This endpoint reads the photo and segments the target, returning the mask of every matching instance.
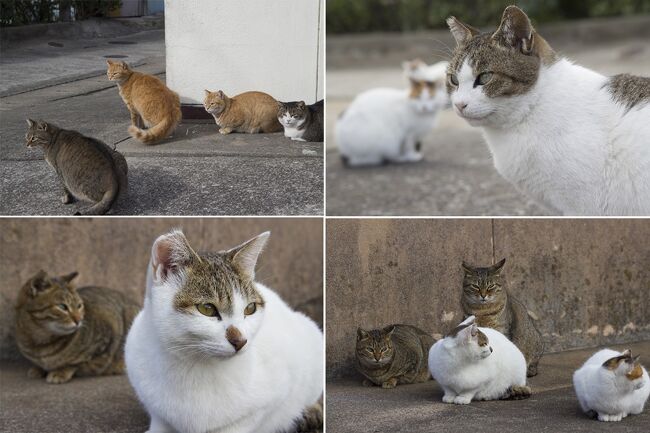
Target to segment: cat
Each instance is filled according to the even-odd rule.
[[[323,130],[324,108],[324,101],[322,100],[308,106],[302,101],[285,103],[278,101],[278,112],[277,116],[284,129],[284,136],[296,141],[318,142],[322,142],[324,135]]]
[[[366,91],[358,95],[337,121],[335,127],[335,136],[344,165],[351,167],[378,165],[387,162],[415,162],[423,159],[420,147],[421,140],[432,131],[436,123],[440,110],[446,107],[448,99],[445,89],[445,72],[448,62],[441,62],[428,66],[420,61],[404,63],[404,71],[410,83],[409,89],[377,88]]]
[[[544,351],[544,344],[540,335],[528,313],[526,307],[506,290],[503,269],[505,258],[495,265],[488,267],[475,267],[463,262],[462,267],[464,272],[463,289],[461,304],[466,315],[475,316],[477,325],[494,329],[508,337],[523,353],[526,359],[528,377],[537,375],[539,361]]]
[[[204,89],[205,94],[204,105],[205,110],[213,116],[221,134],[225,135],[234,132],[248,133],[252,134],[259,133],[270,133],[282,131],[283,127],[278,120],[278,102],[272,96],[262,92],[253,91],[245,92],[233,97],[229,97],[222,91],[212,92]]]
[[[255,264],[269,236],[266,232],[230,250],[216,253],[196,253],[182,232],[175,230],[157,238],[153,245],[143,309],[136,318],[128,336],[125,350],[128,377],[138,396],[151,417],[150,432],[282,432],[300,426],[306,430],[322,428],[323,356],[323,335],[315,323],[304,315],[293,310],[271,289],[255,281]]]
[[[171,135],[182,119],[179,95],[170,89],[157,77],[132,70],[126,62],[107,60],[107,75],[109,80],[117,82],[120,94],[130,113],[131,119],[131,124],[128,129],[129,134],[136,139],[146,144],[153,144]],[[144,125],[150,129],[143,130]]]
[[[585,413],[595,416],[601,421],[620,421],[629,414],[641,414],[650,393],[650,382],[647,371],[639,362],[639,355],[633,358],[629,349],[621,353],[610,349],[603,349],[591,356],[573,375],[573,383],[581,408]]]
[[[455,112],[474,126],[481,127],[497,171],[517,188],[554,212],[569,215],[650,215],[650,121],[650,78],[624,74],[608,77],[577,65],[558,55],[533,27],[525,13],[515,6],[505,8],[500,27],[493,33],[482,33],[451,16],[447,22],[458,44],[448,69],[447,87]]]
[[[391,389],[400,384],[420,383],[430,380],[431,376],[427,368],[427,353],[435,341],[432,336],[414,326],[397,324],[380,329],[368,331],[358,328],[357,332],[356,351],[357,369],[365,378],[363,382],[365,386],[378,385],[385,389]]]
[[[25,139],[27,147],[39,146],[43,148],[45,160],[55,171],[62,184],[64,193],[61,199],[62,203],[69,204],[78,199],[95,203],[91,207],[78,211],[74,215],[101,215],[107,213],[119,197],[127,193],[128,185],[128,167],[124,156],[101,141],[94,138],[85,136],[75,131],[62,129],[52,123],[27,119],[28,129]]]
[[[123,293],[111,289],[92,286],[76,289],[72,283],[78,272],[53,278],[41,270],[25,283],[18,296],[16,306],[16,342],[21,353],[35,365],[28,371],[28,376],[34,378],[45,376],[46,383],[61,384],[69,381],[75,376],[122,374],[124,370],[124,344],[129,327],[140,308],[138,304]]]
[[[443,403],[468,404],[473,400],[520,399],[531,397],[531,390],[526,384],[526,363],[523,355],[515,345],[502,334],[494,329],[477,327],[474,316],[470,316],[448,335],[435,343],[429,352],[428,359],[429,369],[433,377],[444,390]]]

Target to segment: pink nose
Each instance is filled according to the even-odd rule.
[[[466,108],[468,104],[460,102],[461,103],[456,103],[455,106],[458,110],[460,112],[461,112]]]

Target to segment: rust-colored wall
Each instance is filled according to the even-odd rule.
[[[14,358],[18,356],[13,337],[14,306],[15,295],[24,282],[41,268],[52,274],[63,274],[76,270],[80,274],[76,281],[79,286],[92,284],[109,287],[127,292],[141,300],[144,293],[145,275],[152,244],[156,237],[176,227],[182,228],[193,248],[199,251],[216,251],[231,248],[266,230],[272,230],[269,242],[258,263],[256,279],[276,290],[293,306],[309,315],[322,326],[323,247],[322,219],[316,218],[231,218],[86,218],[82,219],[64,218],[32,219],[0,219],[0,358]]]
[[[462,319],[460,304],[462,277],[460,264],[463,259],[478,265],[488,265],[506,256],[506,278],[510,292],[524,302],[538,318],[536,322],[550,351],[624,342],[650,338],[650,243],[650,220],[608,219],[595,220],[541,219],[411,219],[339,219],[327,221],[327,373],[329,378],[351,374],[356,326],[371,328],[394,323],[413,324],[434,334],[444,334]]]

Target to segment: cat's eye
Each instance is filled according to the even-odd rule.
[[[454,74],[450,74],[449,77],[449,81],[450,81],[452,85],[457,86],[459,84],[457,76]]]
[[[201,304],[197,304],[196,307],[198,311],[202,314],[206,316],[213,317],[217,317],[221,321],[221,317],[217,309],[214,304],[210,303],[203,303]]]
[[[256,311],[256,303],[252,302],[248,304],[244,311],[244,314],[247,315],[251,315],[255,313]]]
[[[81,303],[79,303],[77,307],[77,309],[79,309],[83,308],[83,304]]]
[[[478,75],[475,82],[475,86],[478,85],[484,85],[488,83],[492,78],[493,74],[490,72],[485,72]]]
[[[68,309],[67,305],[62,303],[57,305],[58,307],[59,308],[64,311],[68,311]]]

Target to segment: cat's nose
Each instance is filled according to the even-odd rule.
[[[234,347],[237,352],[243,348],[247,342],[247,341],[236,327],[232,326],[229,326],[226,331],[226,337],[230,344]]]
[[[493,351],[492,347],[488,348],[490,349],[490,353],[494,352]]]
[[[462,113],[465,108],[466,108],[468,104],[467,103],[459,102],[454,104],[458,111]]]

